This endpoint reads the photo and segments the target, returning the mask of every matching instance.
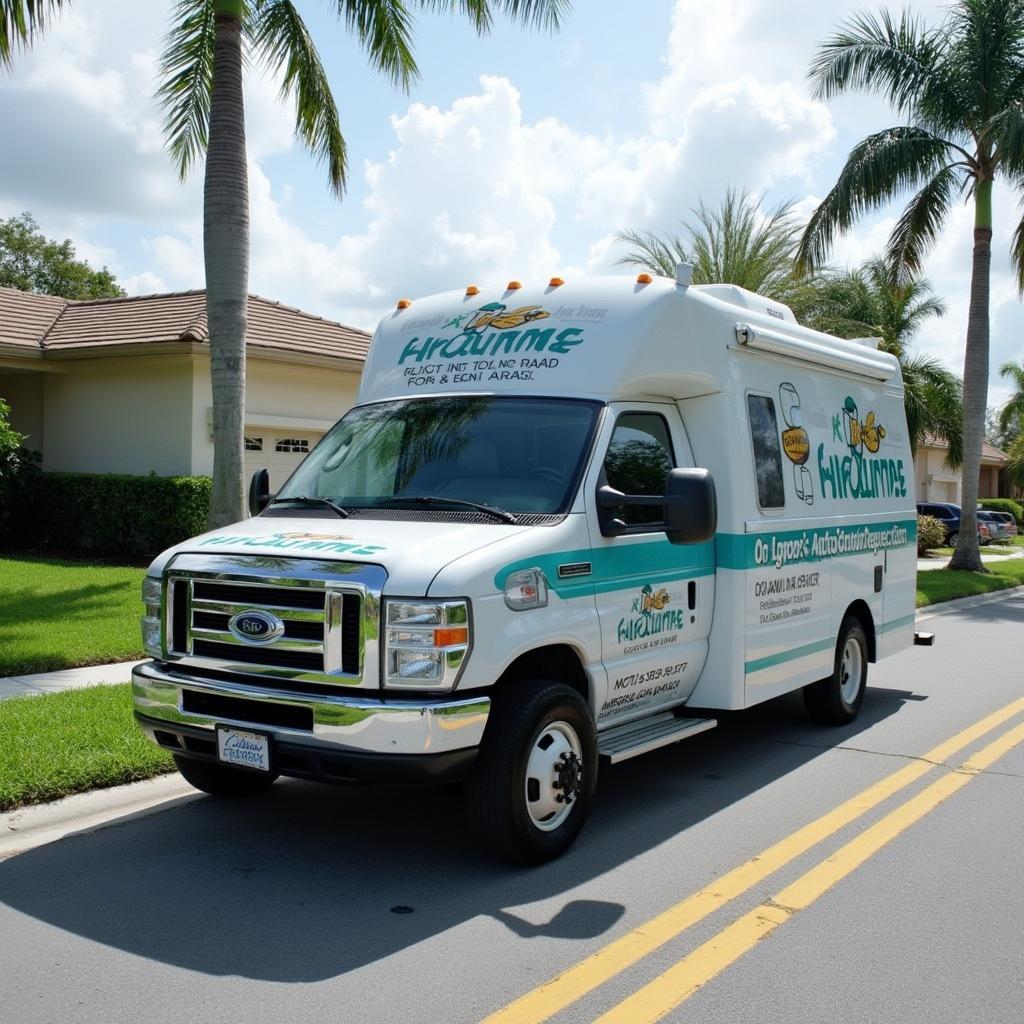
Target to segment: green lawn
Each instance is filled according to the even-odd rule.
[[[130,660],[142,657],[140,630],[142,568],[55,559],[2,557],[0,563],[0,677],[41,672],[70,667]]]
[[[961,597],[976,595],[1015,586],[1024,585],[1024,559],[1016,558],[998,562],[992,561],[987,564],[988,573],[977,573],[958,570],[938,569],[919,572],[917,578],[917,592],[916,605],[920,607]]]
[[[171,756],[145,739],[133,721],[130,685],[123,684],[115,686],[100,686],[37,696],[10,698],[0,702],[0,812],[25,804],[47,801],[78,792],[141,780],[173,769]]]

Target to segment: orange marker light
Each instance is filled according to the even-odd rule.
[[[648,273],[642,273],[637,276],[636,282],[640,284],[648,284],[652,283],[653,277]]]
[[[411,305],[411,300],[403,298],[397,302],[397,310],[403,310],[407,308]]]
[[[510,280],[507,286],[507,290],[512,291],[521,289],[522,287],[521,283],[517,280]]]
[[[476,285],[472,284],[467,286],[465,294],[467,296],[474,296],[479,294],[479,289]]]
[[[458,627],[434,628],[434,646],[440,648],[464,644],[468,643],[468,628],[464,626]]]
[[[556,276],[551,278],[549,282],[549,287],[558,287],[562,286],[566,282],[561,278]]]

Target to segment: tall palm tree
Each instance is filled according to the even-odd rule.
[[[213,395],[214,468],[209,526],[222,526],[244,517],[243,446],[246,314],[249,254],[249,219],[242,69],[246,53],[282,78],[282,97],[295,101],[297,139],[327,168],[329,188],[340,198],[347,182],[347,153],[336,104],[321,57],[293,0],[179,0],[161,64],[162,84],[157,94],[165,111],[164,131],[168,147],[182,177],[205,152],[204,211],[204,254]],[[417,80],[418,70],[413,51],[413,11],[463,13],[481,35],[489,30],[496,10],[526,25],[555,29],[570,6],[570,0],[331,0],[338,17],[360,42],[371,65],[404,90]]]
[[[800,233],[800,226],[792,211],[792,202],[783,203],[768,211],[763,211],[758,201],[747,192],[728,188],[719,208],[709,208],[701,201],[693,213],[697,223],[685,225],[688,236],[687,242],[677,236],[660,236],[653,232],[625,231],[619,233],[618,240],[635,248],[616,262],[641,267],[670,278],[674,277],[677,263],[684,262],[692,264],[694,284],[731,283],[777,299],[787,292],[792,282],[792,258]]]
[[[1024,0],[955,0],[942,24],[932,29],[907,11],[896,22],[890,13],[860,14],[845,22],[814,58],[809,74],[816,97],[826,99],[854,90],[880,93],[907,122],[870,135],[852,149],[835,185],[812,216],[801,241],[798,266],[809,269],[823,264],[835,236],[851,227],[858,218],[911,188],[915,192],[892,232],[886,256],[892,266],[919,271],[954,202],[966,195],[974,206],[974,247],[964,369],[964,440],[961,540],[949,566],[983,572],[975,525],[989,370],[989,292],[992,226],[992,188],[998,175],[1020,190],[1024,183]],[[1024,291],[1024,221],[1014,233],[1011,254],[1020,286]]]
[[[69,0],[0,0],[0,69],[11,66],[15,49],[28,49],[36,35],[43,31],[53,16],[57,14],[62,6],[69,5]]]

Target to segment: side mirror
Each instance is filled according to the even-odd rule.
[[[250,516],[257,516],[265,509],[271,498],[269,487],[269,471],[265,468],[261,468],[254,473],[250,481],[248,496],[248,505]]]
[[[674,469],[666,476],[666,492],[665,509],[667,537],[672,544],[687,544],[704,542],[713,538],[717,527],[717,499],[713,478],[707,469]]]
[[[700,543],[713,538],[717,525],[717,502],[713,479],[707,469],[673,469],[666,476],[665,495],[627,495],[607,485],[600,486],[597,493],[598,507],[603,512],[601,526],[603,536],[615,536],[625,533],[629,528],[627,523],[620,519],[607,516],[610,510],[621,507],[663,507],[665,516],[664,529],[670,542],[676,544]]]

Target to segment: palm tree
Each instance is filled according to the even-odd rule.
[[[31,44],[35,36],[44,30],[52,16],[56,15],[67,0],[0,0],[0,69],[12,66],[15,49],[27,49]]]
[[[882,94],[907,122],[870,135],[852,149],[835,185],[812,216],[800,244],[798,266],[803,270],[823,264],[835,235],[849,229],[859,217],[912,188],[914,194],[892,232],[886,255],[891,267],[919,271],[953,204],[962,196],[972,199],[974,208],[974,247],[964,369],[964,440],[961,540],[949,566],[982,571],[975,521],[989,369],[989,299],[993,181],[1000,175],[1019,189],[1024,183],[1024,108],[1020,100],[1024,82],[1024,0],[955,0],[943,24],[929,29],[915,15],[904,11],[897,23],[889,13],[860,14],[845,22],[815,57],[809,72],[815,95],[824,100],[855,89]],[[1011,252],[1020,287],[1024,291],[1024,221],[1015,231]]]
[[[1007,361],[1000,368],[1000,375],[1009,379],[1015,390],[1007,402],[1000,411],[998,422],[1000,433],[1006,436],[1011,436],[1024,433],[1024,361],[1018,362]]]
[[[179,0],[161,64],[162,84],[157,94],[165,112],[164,128],[167,145],[182,177],[205,152],[204,213],[204,254],[213,395],[214,470],[209,523],[214,528],[244,517],[243,447],[246,313],[249,253],[249,217],[242,75],[245,51],[270,71],[282,74],[282,97],[294,100],[296,136],[318,161],[326,164],[329,186],[338,198],[344,193],[347,177],[347,154],[336,105],[322,60],[293,0]],[[495,9],[524,24],[555,29],[571,5],[568,0],[332,0],[338,17],[360,42],[371,65],[404,90],[419,77],[414,54],[412,8],[427,12],[464,13],[479,34],[490,30]]]
[[[625,231],[619,233],[618,240],[635,247],[617,263],[639,266],[656,274],[674,278],[678,262],[686,262],[693,266],[694,284],[732,283],[757,293],[781,299],[793,283],[792,258],[800,233],[800,227],[792,211],[793,202],[786,202],[766,212],[748,192],[728,188],[720,207],[711,210],[701,201],[693,213],[697,223],[685,225],[688,236],[687,243],[677,236],[659,236],[653,232]]]

